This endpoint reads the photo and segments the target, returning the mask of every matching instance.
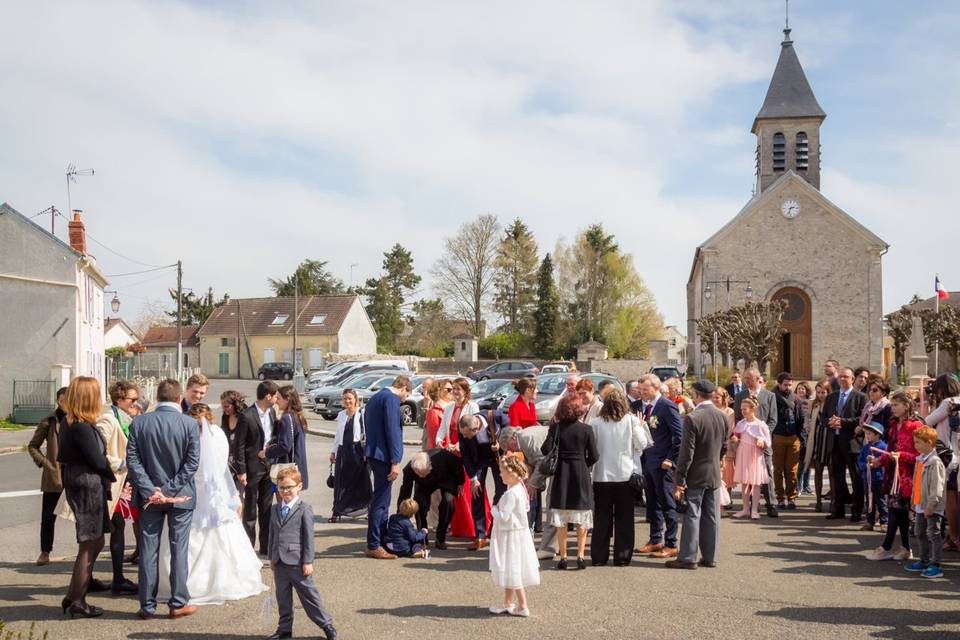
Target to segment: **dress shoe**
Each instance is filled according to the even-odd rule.
[[[504,614],[509,612],[515,608],[515,604],[510,604],[509,606],[503,607],[497,607],[493,606],[488,609],[491,614],[498,615]]]
[[[110,587],[107,584],[100,580],[95,578],[91,578],[87,591],[90,593],[103,592],[108,591]]]
[[[779,517],[779,514],[776,508],[771,504],[766,507],[767,516],[773,518]]]
[[[275,632],[265,640],[282,640],[289,639],[293,637],[291,632]]]
[[[777,504],[777,509],[782,510],[786,510],[786,502],[782,500],[779,500]]]
[[[61,602],[61,606],[64,614],[66,614],[66,613],[69,608],[71,604],[71,602],[69,599],[65,597]]]
[[[577,570],[585,570],[587,566],[586,563],[585,559],[582,557],[578,557],[577,560]]]
[[[380,546],[379,548],[375,549],[368,549],[365,553],[366,557],[376,559],[396,559],[397,556],[388,552]]]
[[[176,619],[194,614],[198,609],[197,605],[192,605],[188,604],[176,609],[172,608],[170,609],[169,616],[172,619]]]
[[[823,511],[823,507],[822,500],[818,499],[816,502],[815,507],[815,512],[819,513]]]
[[[133,594],[138,593],[138,585],[130,580],[125,578],[120,582],[113,582],[110,587],[111,593],[116,595],[127,594]]]
[[[41,552],[36,561],[36,566],[43,566],[50,563],[49,553],[45,552]]]
[[[137,612],[138,617],[144,620],[151,620],[155,618],[157,614],[150,612],[148,612],[140,608]]]
[[[797,506],[796,502],[791,500],[792,501],[788,501],[787,506],[787,510],[796,510]]]
[[[635,553],[642,554],[648,554],[656,552],[661,550],[665,547],[663,543],[648,543],[635,551]]]
[[[852,514],[851,519],[850,517],[850,522],[855,523],[861,522],[862,520],[862,515],[860,514]]]
[[[336,630],[332,624],[326,627],[322,627],[325,635],[325,640],[335,640],[337,636]]]
[[[717,565],[715,561],[708,561],[702,558],[701,558],[697,564],[701,567],[708,568],[716,568]]]
[[[831,513],[826,516],[825,515],[825,519],[832,520],[845,519],[845,515],[842,513]]]
[[[98,617],[103,615],[103,609],[83,602],[72,602],[68,609],[71,619],[77,616],[84,618]]]
[[[468,549],[472,551],[477,551],[485,548],[490,544],[486,538],[477,538],[474,542]]]
[[[664,567],[671,569],[680,569],[695,570],[698,566],[694,563],[685,561],[677,559],[673,559],[666,562]]]
[[[654,558],[674,558],[677,556],[678,550],[676,547],[664,547],[657,552],[651,553],[649,557]]]
[[[559,570],[566,570],[568,567],[567,559],[565,558],[561,558],[555,567]]]
[[[441,541],[437,540],[433,545],[435,549],[440,550],[447,550],[448,546],[445,541]]]

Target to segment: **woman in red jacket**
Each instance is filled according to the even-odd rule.
[[[518,396],[509,408],[508,413],[511,426],[524,428],[537,425],[538,423],[535,402],[537,392],[535,379],[525,377],[515,381],[514,386]]]
[[[925,425],[915,413],[916,405],[913,399],[904,392],[897,392],[890,398],[891,415],[887,435],[888,454],[874,457],[872,464],[884,467],[883,494],[888,502],[888,526],[883,544],[866,556],[870,560],[880,560],[893,559],[903,561],[911,558],[909,543],[910,513],[913,486],[914,464],[919,453],[914,445],[913,432]],[[898,529],[901,537],[901,548],[895,552],[891,549]]]

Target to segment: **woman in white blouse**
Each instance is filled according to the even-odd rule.
[[[606,565],[609,559],[611,533],[615,531],[613,565],[618,566],[630,565],[634,545],[634,505],[635,491],[630,482],[631,475],[639,468],[639,458],[643,450],[652,445],[652,437],[645,423],[630,411],[624,395],[620,390],[613,390],[606,396],[599,416],[591,422],[595,435],[599,458],[592,470],[594,493],[593,531],[591,541],[591,559],[594,566]]]
[[[360,408],[357,393],[352,389],[344,389],[342,396],[343,410],[337,415],[337,429],[329,459],[334,468],[334,495],[331,522],[337,522],[344,515],[365,511],[369,505],[372,493],[370,470],[364,458],[363,449],[365,440],[364,419],[363,412]]]

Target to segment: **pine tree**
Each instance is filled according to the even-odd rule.
[[[307,259],[298,266],[294,274],[282,279],[267,279],[277,298],[294,296],[298,288],[300,296],[321,295],[332,295],[344,293],[344,283],[326,269],[327,261]]]
[[[531,231],[518,217],[506,229],[498,247],[494,265],[496,270],[495,279],[494,308],[504,320],[503,331],[530,333],[536,301],[536,285],[535,280],[538,268],[538,247]]]
[[[382,277],[368,279],[362,293],[367,299],[366,310],[377,332],[379,350],[390,352],[396,347],[397,338],[403,329],[402,307],[409,292],[413,291],[420,283],[421,277],[414,272],[412,253],[396,243],[390,250],[384,253]]]
[[[553,271],[553,263],[549,252],[542,260],[537,273],[537,296],[536,307],[534,311],[534,342],[533,346],[535,354],[541,357],[552,357],[556,355],[560,300],[554,280]]]

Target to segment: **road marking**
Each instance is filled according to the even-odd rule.
[[[13,498],[40,495],[43,493],[39,490],[24,490],[22,491],[18,491],[0,492],[0,499],[5,498]]]

